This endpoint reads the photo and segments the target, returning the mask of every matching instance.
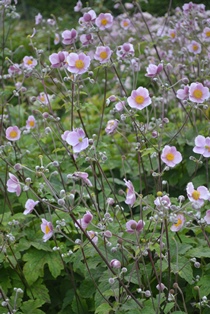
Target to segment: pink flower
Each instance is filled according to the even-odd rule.
[[[91,34],[83,34],[80,36],[80,40],[84,47],[85,46],[86,46],[93,43],[93,35]]]
[[[132,207],[136,200],[136,197],[134,188],[132,183],[129,179],[128,182],[125,178],[124,180],[127,187],[127,191],[125,203],[131,206]]]
[[[94,22],[96,18],[96,14],[94,10],[91,10],[89,11],[85,13],[84,12],[83,18],[82,16],[79,20],[79,24],[83,26],[89,26],[93,25]]]
[[[44,93],[45,92],[43,92],[38,95],[40,96],[37,96],[37,100],[41,102],[43,104],[47,105],[49,101],[49,99],[48,101],[49,95]]]
[[[66,141],[69,145],[73,146],[73,149],[74,153],[78,153],[85,149],[89,146],[88,139],[89,138],[85,137],[85,132],[80,128],[76,129],[72,130],[74,131],[65,131],[63,135],[62,133],[62,139]]]
[[[53,19],[49,19],[51,18],[47,19],[47,24],[51,26],[54,26],[56,23],[57,22]]]
[[[126,224],[126,230],[127,232],[132,234],[133,233],[136,231],[136,232],[140,233],[143,229],[145,224],[144,221],[140,220],[137,222],[134,220],[129,220]]]
[[[191,182],[187,184],[187,188],[186,188],[188,199],[192,202],[196,204],[198,208],[202,207],[204,204],[204,200],[208,200],[210,196],[210,194],[208,190],[205,186],[199,186],[196,191],[194,188],[194,186],[192,182]]]
[[[112,27],[113,23],[113,16],[109,13],[102,13],[96,18],[95,22],[96,26],[101,30],[104,30],[108,28]]]
[[[37,64],[37,60],[35,59],[31,56],[25,56],[23,59],[23,66],[25,69],[32,70]]]
[[[12,75],[18,75],[22,74],[22,71],[19,64],[15,63],[11,65],[8,70],[8,73]]]
[[[163,69],[163,66],[161,62],[157,67],[155,64],[148,64],[150,65],[146,68],[147,74],[146,72],[145,76],[153,78],[159,74]]]
[[[55,45],[59,44],[60,40],[60,35],[57,33],[55,33],[54,42]]]
[[[114,134],[118,126],[118,122],[119,124],[118,120],[109,120],[107,123],[107,125],[105,129],[105,132],[109,135]]]
[[[204,136],[200,135],[198,135],[195,139],[195,147],[193,148],[193,152],[195,152],[195,153],[203,155],[205,157],[210,157],[210,137],[205,138]]]
[[[52,223],[46,220],[47,219],[42,219],[41,229],[44,234],[43,239],[44,243],[45,242],[50,239],[53,235],[53,228]]]
[[[25,204],[25,211],[22,213],[25,215],[29,214],[33,211],[35,206],[39,203],[39,201],[35,201],[31,199],[28,199]]]
[[[189,87],[188,85],[183,87],[185,88],[183,89],[181,89],[177,90],[177,94],[176,95],[178,99],[184,100],[188,100],[189,96]]]
[[[127,19],[123,19],[120,23],[120,25],[123,29],[127,30],[130,26],[131,23],[129,19],[125,18]]]
[[[169,31],[168,32],[172,42],[175,42],[177,38],[176,30],[174,29],[169,29]]]
[[[11,141],[16,141],[20,139],[21,132],[19,128],[16,126],[11,126],[7,128],[6,131],[6,138]]]
[[[74,11],[77,12],[81,11],[82,7],[83,6],[81,1],[79,0],[76,4],[75,8],[74,6]]]
[[[49,56],[49,59],[51,63],[51,66],[54,68],[59,68],[65,65],[66,63],[66,57],[68,56],[68,52],[64,51],[60,51],[59,53],[54,53]]]
[[[208,42],[210,41],[210,28],[209,27],[205,27],[202,34],[205,41]]]
[[[77,31],[74,29],[70,29],[72,30],[66,30],[61,34],[63,39],[62,42],[63,44],[68,45],[73,44],[75,41],[77,37]]]
[[[154,201],[154,203],[158,209],[163,209],[161,208],[168,209],[169,209],[171,205],[171,203],[170,198],[166,195],[165,195],[161,197],[157,197]]]
[[[121,262],[119,260],[115,259],[113,259],[112,261],[111,259],[110,265],[112,268],[116,268],[117,269],[121,268]]]
[[[182,157],[181,153],[177,151],[176,147],[173,146],[171,147],[167,145],[163,148],[163,150],[161,155],[161,159],[167,166],[172,167],[174,167],[182,161]]]
[[[156,288],[161,292],[165,291],[163,290],[166,289],[166,286],[162,283],[161,283],[157,285],[156,284]]]
[[[70,53],[67,57],[67,62],[68,66],[67,68],[69,72],[77,74],[82,74],[88,71],[88,69],[90,65],[90,57],[86,55],[83,53],[78,53],[80,54],[74,53]]]
[[[210,223],[210,210],[208,210],[207,209],[206,214],[204,217],[205,222],[209,225]]]
[[[140,87],[136,90],[134,90],[131,92],[131,96],[128,97],[127,102],[128,100],[128,105],[132,108],[137,108],[135,109],[141,110],[146,107],[150,105],[151,103],[151,99],[149,95],[149,91],[145,88],[144,87]]]
[[[36,120],[35,120],[34,116],[30,115],[32,116],[29,116],[26,122],[26,127],[27,129],[31,129],[35,128],[36,124]]]
[[[195,54],[199,54],[201,51],[201,47],[200,43],[197,42],[193,40],[187,47],[189,51],[190,52]]]
[[[10,173],[9,174],[9,178],[11,179],[8,179],[7,184],[7,191],[11,193],[16,193],[17,196],[19,196],[21,192],[21,186],[17,177]]]
[[[74,172],[73,176],[80,178],[81,178],[84,183],[91,187],[92,187],[92,184],[88,178],[88,173],[84,172]]]
[[[134,48],[132,44],[128,43],[124,43],[123,45],[119,46],[118,45],[117,51],[117,53],[116,51],[118,57],[123,59],[123,58],[127,57],[131,57],[134,56]]]
[[[93,218],[93,216],[89,211],[87,212],[86,213],[82,218],[77,220],[77,221],[84,230],[86,229],[91,222]],[[80,227],[75,223],[75,227],[78,228]]]
[[[118,102],[115,106],[116,111],[120,112],[124,110],[125,105],[125,101],[122,101]]]
[[[191,85],[189,87],[189,100],[196,103],[202,103],[210,97],[208,96],[210,96],[208,87],[204,87],[202,83],[191,83]]]
[[[183,214],[179,214],[178,216],[177,214],[177,222],[171,226],[170,230],[174,232],[177,232],[183,227],[185,222],[185,218]]]
[[[112,50],[107,46],[100,46],[96,48],[96,53],[95,51],[94,59],[99,61],[102,64],[108,62],[109,62],[112,52]]]
[[[42,15],[39,13],[37,13],[39,14],[35,16],[35,25],[37,25],[41,23],[43,19]]]
[[[87,231],[87,233],[90,238],[95,245],[97,245],[98,241],[98,237],[96,233],[97,232],[91,231]]]

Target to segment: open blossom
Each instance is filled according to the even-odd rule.
[[[116,111],[120,112],[124,110],[125,105],[125,101],[119,101],[119,102],[115,104],[115,107]]]
[[[26,122],[26,127],[27,129],[31,129],[35,128],[36,124],[36,120],[35,120],[34,116],[30,115],[32,116],[29,116]]]
[[[80,40],[83,46],[86,46],[93,43],[93,35],[91,34],[83,34],[80,36]]]
[[[203,155],[205,157],[210,157],[210,137],[205,137],[207,138],[203,137],[205,136],[199,135],[195,138],[195,147],[193,148],[193,152],[195,152],[195,153]]]
[[[183,214],[179,214],[178,216],[177,214],[177,222],[171,226],[170,230],[174,232],[177,232],[183,227],[185,222],[185,218]]]
[[[196,203],[197,207],[199,208],[203,206],[204,205],[204,201],[209,199],[210,195],[209,191],[208,190],[205,186],[199,186],[196,191],[196,189],[194,189],[194,186],[192,182],[191,182],[187,184],[187,188],[186,189],[188,198],[191,202]]]
[[[97,27],[101,30],[104,30],[108,28],[112,27],[113,23],[113,16],[109,13],[100,13],[98,17],[96,18],[95,23]]]
[[[140,233],[143,229],[145,224],[144,221],[140,220],[137,222],[134,220],[129,220],[126,224],[126,230],[127,232],[132,234],[132,233],[136,232]]]
[[[128,105],[132,108],[137,108],[135,109],[141,110],[151,104],[151,99],[149,95],[149,91],[145,88],[144,87],[140,87],[136,90],[134,90],[131,92],[131,96],[128,97],[127,102],[128,100]]]
[[[66,65],[66,57],[68,56],[68,52],[64,51],[60,51],[59,53],[54,53],[49,56],[49,59],[52,67],[55,68],[59,68],[65,65]]]
[[[32,70],[37,64],[37,60],[35,59],[31,56],[25,56],[23,59],[23,66],[25,69]]]
[[[44,234],[43,239],[44,243],[45,242],[50,239],[53,235],[53,228],[52,223],[46,220],[47,219],[42,219],[41,229]]]
[[[178,152],[175,146],[170,146],[166,145],[162,150],[161,159],[166,165],[170,167],[174,167],[182,161],[182,156],[180,152]]]
[[[25,215],[29,214],[33,211],[35,206],[39,203],[39,201],[35,201],[31,199],[28,199],[25,204],[25,211],[22,213]]]
[[[169,209],[171,205],[171,203],[170,198],[166,195],[165,195],[161,197],[157,197],[154,201],[154,203],[158,209]]]
[[[22,71],[19,64],[15,63],[11,65],[8,70],[8,73],[12,75],[18,75],[22,74]]]
[[[210,94],[209,92],[209,88],[208,87],[204,87],[202,83],[191,83],[191,85],[189,87],[189,100],[196,103],[202,103],[209,98]]]
[[[204,217],[205,222],[209,225],[210,223],[210,210],[208,210],[207,209],[206,214]]]
[[[129,19],[125,18],[127,19],[123,19],[120,23],[120,25],[123,29],[127,30],[130,26],[131,23]]]
[[[84,13],[83,18],[82,16],[79,20],[79,24],[83,26],[91,26],[94,22],[96,18],[96,14],[94,10],[89,10],[88,12]]]
[[[176,98],[177,97],[179,99],[184,100],[188,100],[189,96],[189,87],[188,85],[186,86],[183,87],[185,88],[177,90]]]
[[[107,123],[107,125],[105,129],[105,131],[108,135],[113,134],[114,134],[118,126],[118,122],[119,124],[118,120],[109,120]]]
[[[81,227],[85,230],[91,222],[93,218],[93,216],[89,211],[87,212],[86,213],[82,218],[77,220],[77,221]],[[78,224],[76,223],[75,222],[75,227],[79,228]]]
[[[62,42],[63,44],[68,45],[73,44],[75,41],[77,37],[77,31],[74,29],[70,29],[72,30],[66,30],[61,34],[63,39]]]
[[[49,95],[43,92],[42,92],[37,96],[37,100],[39,101],[43,104],[47,105],[49,101]]]
[[[7,182],[7,191],[11,193],[16,193],[17,196],[19,196],[21,192],[21,186],[17,177],[10,173],[9,174],[9,178]]]
[[[163,66],[161,62],[157,67],[155,64],[148,64],[150,65],[146,68],[147,74],[146,72],[145,76],[153,78],[159,74],[163,69]]]
[[[131,208],[134,204],[136,200],[136,197],[134,188],[132,183],[129,179],[128,182],[125,178],[124,180],[127,188],[126,198],[125,203],[131,206]]]
[[[108,62],[109,62],[112,52],[112,50],[107,46],[100,46],[96,48],[96,53],[95,51],[94,59],[99,61],[102,64]]]
[[[172,42],[175,42],[177,38],[177,34],[175,29],[169,29],[168,33],[170,37]]]
[[[41,23],[43,19],[42,15],[39,13],[35,16],[35,25],[37,25]]]
[[[86,137],[85,136],[85,132],[80,128],[76,129],[72,130],[74,131],[65,131],[64,134],[61,135],[62,139],[66,141],[69,145],[73,146],[73,149],[74,153],[78,153],[85,149],[89,146],[88,138]]]
[[[19,128],[16,126],[11,126],[7,128],[6,131],[6,138],[11,141],[16,141],[20,139],[21,132]]]
[[[86,55],[83,53],[78,53],[80,54],[74,53],[70,53],[66,58],[68,66],[67,69],[69,72],[77,74],[82,74],[88,71],[88,69],[90,65],[90,57]]]
[[[202,35],[205,41],[208,42],[210,41],[210,28],[209,27],[205,27],[203,31]]]
[[[83,6],[81,1],[79,1],[81,0],[77,1],[75,8],[74,6],[74,11],[77,12],[81,11],[82,7]]]
[[[78,177],[76,178],[81,178],[84,183],[91,187],[92,187],[92,184],[88,178],[88,173],[84,172],[74,172],[73,176]]]
[[[124,43],[123,45],[119,46],[118,47],[116,53],[118,57],[118,58],[122,58],[134,56],[134,46],[132,44],[128,43]]]
[[[92,231],[87,231],[87,233],[89,237],[96,246],[98,242],[98,237],[96,232]]]
[[[187,47],[189,51],[190,52],[195,54],[199,54],[201,51],[201,47],[200,43],[197,42],[193,40]]]

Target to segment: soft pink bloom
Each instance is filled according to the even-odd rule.
[[[134,220],[129,220],[126,224],[126,230],[127,232],[132,234],[132,233],[136,232],[140,233],[143,229],[145,224],[144,221],[140,220],[137,222]]]
[[[183,13],[187,15],[188,14],[189,14],[196,6],[197,5],[191,2],[187,3],[186,3],[182,6],[183,12]]]
[[[161,197],[157,197],[154,201],[154,203],[158,209],[163,209],[161,208],[168,209],[169,209],[171,205],[171,203],[170,198],[166,195],[165,195]]]
[[[80,36],[80,40],[84,47],[85,46],[86,46],[93,43],[93,35],[91,34],[83,34]]]
[[[113,259],[112,261],[111,259],[110,265],[112,268],[116,268],[117,269],[121,268],[121,262],[119,260],[115,259]]]
[[[84,172],[74,172],[73,176],[80,178],[81,178],[84,183],[91,187],[92,187],[92,184],[88,178],[88,173]]]
[[[183,214],[179,214],[178,216],[177,214],[177,222],[171,226],[170,230],[174,232],[177,232],[183,227],[185,222],[185,218]]]
[[[174,167],[182,161],[182,156],[180,152],[178,152],[175,146],[170,146],[166,145],[162,150],[161,159],[166,165],[170,167]]]
[[[16,126],[11,126],[7,128],[6,131],[6,138],[11,141],[16,141],[20,139],[21,132],[19,128]]]
[[[59,44],[60,40],[60,35],[57,33],[55,33],[54,42],[55,45]]]
[[[18,75],[22,74],[22,71],[19,64],[15,63],[11,65],[8,70],[8,73],[12,75]]]
[[[16,82],[15,85],[17,91],[26,92],[27,88],[22,85],[22,82]]]
[[[150,65],[146,68],[147,74],[146,72],[145,76],[153,78],[157,76],[163,69],[163,66],[161,62],[157,67],[155,64],[148,64]]]
[[[77,31],[74,29],[70,29],[72,30],[66,30],[61,34],[63,39],[62,42],[63,44],[68,45],[73,44],[75,41],[77,37]]]
[[[32,116],[29,116],[26,122],[26,127],[27,129],[31,129],[35,128],[36,124],[36,120],[35,120],[34,116],[30,115]]]
[[[51,26],[54,26],[56,23],[57,22],[53,19],[49,18],[48,20],[47,18],[47,24]]]
[[[200,43],[197,42],[193,40],[187,47],[189,51],[190,52],[195,54],[199,54],[201,51],[201,47]]]
[[[96,233],[97,232],[91,231],[87,231],[87,233],[90,238],[95,245],[97,245],[98,241],[98,237]]]
[[[70,53],[66,58],[68,66],[67,68],[69,72],[77,74],[82,74],[88,71],[88,69],[90,65],[90,57],[86,55],[83,53],[78,53],[80,54],[74,53]]]
[[[134,204],[136,200],[136,197],[134,188],[132,183],[129,179],[128,181],[125,179],[124,179],[126,187],[127,187],[127,190],[125,203],[131,206],[131,208]]]
[[[127,19],[123,19],[120,23],[120,25],[123,29],[127,30],[130,26],[131,23],[129,19],[125,18]]]
[[[123,45],[119,46],[118,47],[116,53],[118,57],[118,58],[122,58],[122,59],[127,57],[131,57],[134,56],[134,46],[132,44],[128,43],[124,43]]]
[[[96,18],[95,23],[97,27],[101,30],[104,30],[108,28],[112,27],[113,23],[113,16],[109,13],[100,13],[98,17]]]
[[[41,102],[43,104],[47,105],[49,101],[49,95],[44,93],[45,92],[43,92],[38,95],[40,96],[37,96],[37,100]]]
[[[39,203],[39,201],[35,201],[31,199],[28,199],[25,204],[25,211],[22,213],[25,215],[29,214],[33,211],[35,206]]]
[[[205,27],[203,31],[202,35],[205,41],[208,42],[210,41],[210,28],[209,27]]]
[[[202,83],[191,83],[191,85],[189,87],[189,100],[196,103],[202,103],[210,97],[208,96],[210,96],[208,87],[204,87]]]
[[[93,25],[94,22],[96,18],[96,14],[94,10],[91,10],[89,11],[85,13],[84,12],[83,18],[82,16],[79,20],[79,24],[83,26],[89,26]]]
[[[120,112],[124,110],[125,105],[125,101],[122,101],[118,102],[115,106],[116,111]]]
[[[192,182],[188,183],[186,188],[188,199],[192,202],[196,204],[198,208],[202,207],[204,205],[204,201],[209,199],[210,195],[210,194],[208,190],[205,186],[199,186],[196,191],[196,189],[194,189],[194,186]]]
[[[163,290],[166,289],[166,286],[162,283],[161,283],[157,285],[156,284],[156,288],[161,292],[165,291]]]
[[[81,227],[85,230],[91,222],[93,218],[93,216],[89,211],[87,212],[86,213],[82,218],[77,220],[77,221]],[[79,228],[78,224],[75,223],[75,227]]]
[[[133,8],[135,6],[131,3],[127,2],[124,4],[126,9],[128,9],[128,10]]]
[[[140,71],[140,62],[138,58],[132,58],[130,61],[130,68],[133,70],[131,71],[138,72]]]
[[[37,25],[41,23],[43,19],[42,15],[39,13],[37,13],[39,14],[35,16],[35,25]]]
[[[119,124],[118,120],[109,120],[107,123],[107,125],[105,129],[105,131],[108,135],[113,134],[115,133],[118,126],[118,122]]]
[[[178,99],[184,100],[188,100],[189,96],[189,87],[188,85],[186,86],[183,87],[185,88],[177,90],[177,94],[176,95]]]
[[[64,51],[60,51],[59,53],[54,53],[49,56],[49,59],[51,63],[51,66],[54,68],[59,68],[65,65],[66,65],[66,57],[68,56],[68,52]]]
[[[112,55],[112,50],[107,46],[100,46],[96,48],[96,53],[95,51],[94,59],[99,61],[102,64],[110,61],[111,53]]]
[[[53,228],[52,223],[46,220],[47,219],[42,219],[41,229],[44,234],[43,239],[44,243],[45,242],[50,239],[53,235]]]
[[[85,136],[85,132],[80,128],[76,129],[72,130],[74,131],[65,131],[63,135],[62,133],[62,139],[66,141],[69,145],[73,146],[73,149],[74,153],[78,153],[85,149],[89,146],[88,138],[86,137]]]
[[[23,59],[23,66],[25,69],[32,70],[37,64],[37,60],[35,59],[31,56],[25,56]]]
[[[207,209],[206,214],[204,217],[205,222],[209,225],[210,223],[210,210],[208,210]]]
[[[144,87],[140,87],[136,90],[134,90],[131,92],[131,96],[128,97],[127,102],[128,100],[128,105],[132,108],[137,108],[135,109],[141,110],[146,107],[150,105],[151,103],[151,99],[149,95],[149,91],[145,88]]]
[[[81,1],[79,1],[81,0],[77,1],[75,8],[74,6],[74,11],[77,12],[81,11],[82,7],[83,6]]]
[[[7,182],[7,191],[11,193],[16,193],[17,196],[19,196],[21,192],[21,186],[17,177],[10,173],[9,174],[9,178]]]
[[[205,157],[210,157],[210,137],[205,137],[207,138],[203,137],[205,136],[199,135],[195,138],[195,147],[193,148],[193,152],[195,152],[195,153],[203,155]]]
[[[175,42],[177,38],[177,34],[175,29],[169,29],[169,31],[168,32],[172,42]]]

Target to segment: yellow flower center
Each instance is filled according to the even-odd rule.
[[[108,55],[106,51],[104,51],[100,53],[100,58],[102,59],[106,59]]]
[[[81,137],[77,140],[80,142],[84,141],[83,140]]]
[[[101,20],[101,24],[104,26],[107,25],[108,22],[107,19],[106,20],[105,18]]]
[[[50,231],[50,229],[48,225],[45,227],[45,232],[47,235]]]
[[[175,223],[175,227],[179,227],[182,223],[182,221],[179,217],[178,220],[176,224]]]
[[[29,65],[33,64],[33,62],[30,58],[29,60],[28,58],[27,63]]]
[[[84,62],[81,60],[76,60],[75,65],[75,66],[77,69],[81,69],[84,68]]]
[[[194,89],[193,95],[195,98],[200,99],[202,98],[203,94],[203,92],[201,90],[197,89],[195,91]]]
[[[194,44],[192,48],[193,48],[194,51],[197,51],[198,49],[198,45]]]
[[[210,37],[210,31],[206,31],[205,35],[207,36],[205,37]]]
[[[32,128],[35,124],[35,121],[31,120],[30,122],[29,120],[29,124]]]
[[[40,96],[40,101],[43,102],[45,102],[45,96],[43,95]]]
[[[92,240],[95,236],[95,232],[91,232],[90,234],[89,232],[89,236]]]
[[[173,153],[169,153],[166,155],[166,159],[169,161],[173,161],[174,159],[174,154]]]
[[[210,146],[206,145],[205,148],[206,149],[207,149],[209,153],[210,151]]]
[[[10,137],[13,138],[17,137],[18,134],[17,131],[13,130],[10,132]]]
[[[130,24],[126,21],[124,21],[123,24],[125,27],[129,25]]]
[[[200,192],[199,192],[196,190],[194,190],[192,194],[193,199],[198,200],[200,196]]]
[[[143,96],[139,95],[135,97],[135,99],[136,103],[140,105],[144,102],[145,98]]]
[[[176,35],[175,36],[175,32],[173,32],[169,35],[172,36],[170,37],[174,39]]]

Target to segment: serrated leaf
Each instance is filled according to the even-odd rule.
[[[112,307],[107,303],[102,303],[95,311],[96,314],[109,314],[110,312],[111,309],[112,311]]]
[[[187,255],[190,257],[195,257],[200,258],[205,257],[210,258],[210,249],[207,247],[198,247],[193,249],[192,249],[187,252]]]
[[[23,313],[24,314],[29,314],[27,313],[34,314],[44,314],[44,312],[39,309],[38,308],[42,306],[44,302],[41,300],[37,299],[35,300],[31,300],[24,302],[22,306],[21,305],[21,309]]]
[[[209,284],[210,280],[210,276],[207,275],[205,276],[206,275],[202,276],[198,283],[197,283],[200,287],[200,296],[202,297],[204,296],[208,296],[210,293],[210,286]]]
[[[30,298],[33,298],[38,299],[43,301],[43,303],[50,303],[50,299],[48,290],[45,285],[42,284],[42,280],[40,277],[34,284],[29,287],[31,288],[27,290],[27,293]]]

